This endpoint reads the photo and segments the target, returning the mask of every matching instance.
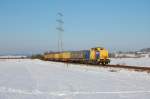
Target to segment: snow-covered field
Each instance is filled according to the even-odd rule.
[[[123,65],[136,66],[149,67],[150,67],[150,58],[111,58],[111,63],[109,64],[118,64]]]
[[[77,65],[60,63],[52,62],[47,62],[39,60],[22,59],[15,59],[13,60],[0,60],[0,99],[150,99],[150,74],[142,72],[137,72],[117,69],[113,70],[110,68],[95,67],[91,67],[83,65]]]

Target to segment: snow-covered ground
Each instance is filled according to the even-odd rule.
[[[111,58],[111,63],[109,64],[118,64],[123,65],[136,66],[149,67],[150,67],[150,58]]]
[[[77,65],[60,63],[52,62],[47,62],[39,60],[22,59],[22,60],[17,59],[15,60],[0,60],[0,99],[150,99],[150,74],[142,72],[138,72],[123,70],[118,69],[112,70],[112,68],[92,67],[87,66],[83,65]]]
[[[8,59],[6,58],[26,58],[28,56],[22,56],[16,55],[18,56],[13,55],[15,56],[11,55],[6,55],[8,56],[0,56],[0,59],[4,58]]]

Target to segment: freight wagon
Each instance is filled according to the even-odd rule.
[[[73,51],[67,51],[59,52],[55,52],[44,54],[44,60],[55,61],[70,62],[84,63],[99,64],[106,64],[110,63],[110,58],[109,60],[108,52],[105,48],[97,47],[96,48],[92,48],[89,50]]]

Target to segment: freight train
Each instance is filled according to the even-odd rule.
[[[106,65],[104,64],[109,64],[110,62],[108,51],[109,50],[104,49],[106,48],[97,47],[96,48],[92,48],[89,50],[74,51],[70,51],[56,52],[50,52],[43,55],[44,60],[53,61],[69,62],[79,63],[83,63],[96,64],[101,64]]]

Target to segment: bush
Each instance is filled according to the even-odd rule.
[[[32,54],[31,59],[43,59],[43,55],[39,54],[35,54],[37,55],[33,55]]]

